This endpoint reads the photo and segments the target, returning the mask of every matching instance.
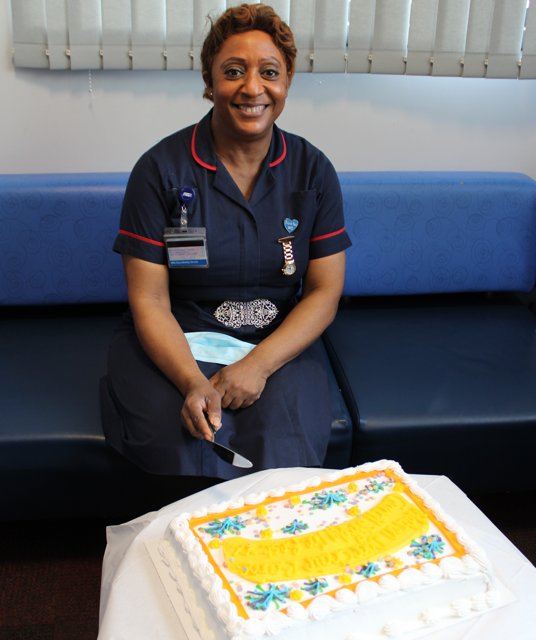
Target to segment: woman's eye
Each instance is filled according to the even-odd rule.
[[[230,68],[225,71],[225,75],[229,77],[237,77],[242,74],[242,73],[241,69],[235,68]]]
[[[279,72],[275,69],[265,69],[267,70],[263,71],[263,75],[264,75],[270,78],[276,78],[279,74]]]

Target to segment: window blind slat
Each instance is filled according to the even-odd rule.
[[[520,73],[520,79],[536,79],[536,2],[532,2],[527,12],[526,23],[526,30],[524,36],[522,62]]]
[[[167,70],[192,69],[193,67],[192,60],[190,56],[190,51],[192,50],[193,14],[193,0],[166,0],[166,38]]]
[[[430,60],[433,56],[437,18],[438,6],[438,0],[413,0],[411,9],[406,71],[407,75],[431,75],[432,67]]]
[[[470,0],[443,0],[439,4],[435,39],[434,60],[432,71],[433,75],[446,76],[461,76],[462,70],[461,61],[464,55],[466,35],[469,15]]]
[[[201,70],[200,54],[202,46],[210,25],[207,20],[207,15],[210,14],[214,20],[226,10],[226,4],[225,0],[193,0],[193,50],[194,54],[193,65],[193,70]]]
[[[134,70],[146,70],[150,69],[159,70],[165,69],[165,60],[164,56],[165,44],[165,0],[132,0],[131,5],[132,37],[132,66]]]
[[[486,73],[485,61],[489,50],[489,45],[495,0],[471,0],[470,7],[465,48],[463,72],[463,77],[484,77]]]
[[[129,55],[131,47],[131,19],[130,0],[101,0],[102,20],[102,33],[103,69],[130,69],[132,65]]]
[[[68,25],[67,0],[46,0],[45,6],[46,10],[47,30],[49,58],[50,69],[70,69],[70,64],[66,52],[69,48]]]
[[[101,38],[101,13],[100,0],[68,0],[68,22],[71,59],[71,69],[98,69],[102,68],[100,50],[102,45]]]
[[[348,15],[348,0],[316,0],[315,9],[314,52],[313,69],[314,73],[344,73],[346,66],[346,46]]]
[[[315,0],[293,0],[290,4],[289,19],[289,24],[294,36],[296,46],[298,50],[295,65],[296,72],[309,72],[312,70],[311,55],[314,51],[314,31],[315,9]]]
[[[371,70],[371,63],[369,58],[372,54],[374,26],[376,7],[376,0],[353,0],[350,4],[350,20],[348,39],[348,60],[347,69],[349,73],[369,73]]]
[[[270,5],[281,19],[288,25],[290,21],[290,0],[271,0],[265,4]],[[239,3],[235,1],[231,6]]]
[[[14,64],[19,67],[49,68],[49,62],[46,56],[47,40],[46,22],[44,0],[11,0],[13,30]]]
[[[404,74],[406,69],[404,58],[407,53],[407,46],[411,5],[410,0],[377,0],[374,28],[371,72],[377,74]]]
[[[486,78],[517,78],[519,73],[518,63],[521,58],[521,49],[527,4],[526,0],[495,0],[493,22],[491,32]]]

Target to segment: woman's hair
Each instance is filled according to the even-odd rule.
[[[202,72],[208,71],[211,75],[214,57],[218,54],[226,40],[231,36],[255,30],[262,31],[271,36],[276,46],[280,51],[285,61],[287,72],[292,79],[297,51],[292,32],[287,24],[281,20],[272,7],[262,4],[243,4],[228,9],[216,21],[208,16],[211,26],[210,30],[204,42],[201,53]],[[212,100],[209,89],[205,87],[203,97]]]

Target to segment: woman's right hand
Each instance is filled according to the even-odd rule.
[[[217,431],[221,426],[221,400],[220,395],[212,386],[204,376],[199,376],[189,387],[185,399],[181,415],[182,424],[190,433],[194,437],[198,439],[204,439],[212,441],[213,437],[212,431],[208,425],[203,412],[206,412],[211,423]]]

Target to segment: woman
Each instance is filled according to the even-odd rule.
[[[120,231],[113,249],[122,254],[130,306],[110,349],[108,387],[102,398],[106,441],[137,465],[153,474],[204,476],[227,479],[247,473],[220,460],[203,441],[213,439],[206,417],[219,431],[217,441],[251,459],[254,472],[263,468],[322,465],[332,424],[326,381],[315,342],[334,318],[344,282],[344,250],[351,244],[344,229],[341,193],[335,170],[323,154],[303,139],[279,130],[274,123],[283,110],[294,71],[295,47],[290,29],[267,5],[244,5],[227,10],[212,26],[201,53],[206,98],[213,102],[213,109],[198,123],[164,139],[141,157],[131,174],[124,200]],[[186,222],[190,229],[205,229],[208,268],[185,267],[188,251],[199,251],[203,262],[203,231],[190,231],[198,249],[187,248],[178,241],[178,269],[164,237],[164,228],[179,228]],[[295,298],[302,284],[301,301]]]

